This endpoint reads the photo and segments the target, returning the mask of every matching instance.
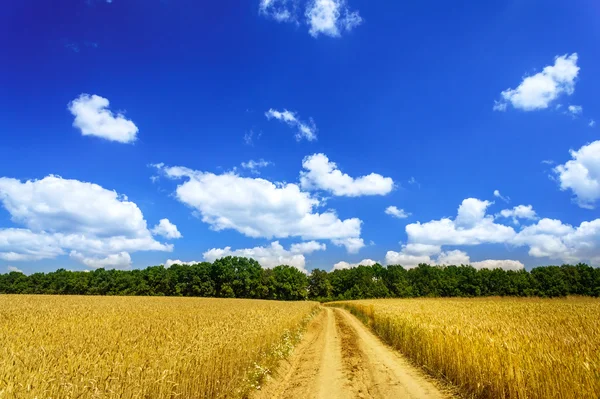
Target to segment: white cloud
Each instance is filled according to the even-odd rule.
[[[514,224],[519,224],[519,219],[533,220],[537,220],[538,218],[536,213],[533,209],[533,205],[520,205],[510,209],[506,209],[502,210],[498,216],[506,218],[512,218]]]
[[[432,260],[429,256],[419,255],[415,255],[407,254],[402,251],[398,252],[394,251],[388,251],[386,254],[385,263],[388,265],[401,265],[405,268],[408,269],[416,267],[420,264],[433,264]]]
[[[297,118],[296,113],[284,109],[284,111],[279,111],[271,109],[264,114],[269,120],[274,118],[285,123],[291,127],[294,127],[298,129],[298,131],[295,137],[297,141],[304,139],[309,141],[313,141],[317,139],[317,129],[315,124],[311,118],[309,123],[302,122]]]
[[[416,267],[420,264],[435,264],[435,261],[432,260],[431,256],[437,255],[441,253],[441,246],[435,245],[408,243],[410,244],[403,245],[400,252],[390,251],[387,252],[385,260],[386,265],[401,265],[406,268],[412,268]]]
[[[343,239],[333,239],[332,242],[337,246],[344,246],[349,254],[354,254],[358,253],[365,245],[363,238],[345,238]]]
[[[91,257],[87,257],[82,254],[75,251],[71,251],[70,257],[90,268],[97,269],[101,268],[112,269],[127,269],[131,267],[131,258],[129,253],[125,252],[110,255],[104,258]]]
[[[410,243],[415,243],[435,245],[477,245],[485,243],[503,243],[511,240],[516,234],[513,228],[495,223],[492,215],[486,215],[486,210],[492,203],[488,201],[484,201],[473,198],[464,200],[458,210],[457,217],[453,220],[445,218],[424,223],[417,222],[406,226],[406,231]]]
[[[495,197],[499,198],[503,201],[507,203],[511,202],[510,201],[510,197],[506,196],[506,197],[501,194],[499,190],[495,190],[493,194]]]
[[[582,106],[573,105],[569,105],[568,110],[568,111],[571,115],[575,117],[581,114],[583,110]]]
[[[470,264],[470,257],[464,252],[459,250],[455,250],[443,252],[440,246],[423,244],[407,244],[402,246],[401,252],[388,251],[386,255],[386,265],[402,265],[404,268],[409,269],[416,267],[420,264],[439,265],[453,265]],[[437,258],[433,258],[436,254]]]
[[[552,160],[542,160],[541,163],[544,164],[549,165],[553,165],[555,162]]]
[[[7,229],[0,229],[0,259],[7,261],[31,261],[54,258],[65,253],[64,252],[55,236],[51,234],[43,233],[35,233],[27,229],[19,229],[9,228]]]
[[[264,267],[274,267],[282,264],[286,264],[294,266],[304,271],[305,261],[303,255],[310,254],[316,251],[325,251],[327,245],[314,241],[292,244],[288,252],[277,242],[272,243],[270,247],[258,247],[250,249],[244,249],[233,251],[228,247],[221,249],[212,249],[204,253],[205,261],[213,262],[217,259],[228,256],[239,256],[252,258],[256,260]],[[202,262],[196,261],[185,262],[180,260],[173,260],[169,259],[164,264],[167,269],[175,264],[184,265],[194,265]]]
[[[310,0],[307,6],[306,13],[306,17],[310,27],[309,32],[313,37],[317,37],[321,34],[333,37],[340,37],[342,31],[350,31],[354,28],[360,25],[363,21],[358,11],[350,11],[345,0]]]
[[[277,238],[300,237],[305,240],[359,240],[362,221],[356,218],[340,220],[334,211],[320,213],[314,212],[323,202],[302,191],[296,184],[274,183],[264,179],[241,177],[233,173],[216,174],[196,171],[181,167],[166,167],[156,164],[169,178],[176,179],[183,178],[187,180],[177,187],[176,198],[196,211],[203,221],[217,231],[232,229],[252,238]]]
[[[127,197],[106,189],[96,184],[61,178],[57,176],[51,175],[39,180],[30,180],[23,183],[16,179],[0,177],[0,200],[11,215],[14,222],[22,224],[32,230],[37,231],[85,234],[91,234],[103,237],[113,236],[144,237],[148,235],[147,225],[140,210],[135,203],[128,201]]]
[[[322,251],[326,250],[326,245],[322,243],[319,243],[315,241],[306,242],[293,244],[292,243],[290,250],[291,253],[306,254],[310,254],[317,251]]]
[[[437,245],[424,244],[414,243],[410,243],[402,246],[402,252],[408,255],[415,256],[428,256],[428,257],[436,255],[442,252],[441,246]]]
[[[488,207],[493,204],[492,202],[479,200],[474,198],[470,198],[463,201],[463,203],[459,206],[457,216],[454,223],[458,226],[466,228],[471,228],[477,225],[480,221],[484,219],[486,212]]]
[[[385,213],[394,217],[401,219],[407,218],[412,215],[411,214],[404,211],[406,210],[402,209],[399,209],[395,206],[388,206],[390,207],[386,208]]]
[[[96,95],[81,94],[78,98],[72,101],[68,106],[69,111],[76,117],[72,125],[81,130],[83,135],[90,135],[100,137],[112,141],[116,141],[122,143],[131,143],[135,141],[137,136],[138,130],[137,126],[130,120],[126,119],[124,115],[120,113],[114,114],[108,109],[110,100]]]
[[[261,159],[257,161],[251,160],[247,162],[242,162],[241,164],[242,168],[247,169],[248,169],[254,174],[260,174],[260,173],[259,169],[262,168],[266,167],[272,164],[273,163],[263,160],[265,159]]]
[[[176,225],[171,223],[168,219],[161,219],[158,225],[155,226],[152,230],[153,234],[162,236],[168,239],[178,239],[183,237],[181,233],[178,230]]]
[[[559,220],[548,219],[540,219],[536,225],[528,226],[521,230],[514,241],[514,245],[525,245],[529,246],[529,255],[536,257],[546,257],[571,263],[582,262],[590,262],[594,264],[600,263],[600,219],[581,223],[579,227],[574,227],[563,223]]]
[[[506,110],[506,106],[510,104],[515,108],[527,111],[543,109],[548,108],[551,103],[563,94],[570,95],[574,93],[576,80],[580,69],[577,65],[578,55],[574,53],[570,55],[556,56],[554,65],[545,67],[543,71],[531,76],[525,77],[519,86],[515,89],[509,89],[502,92],[502,101],[495,104],[494,110],[502,111]]]
[[[279,22],[296,22],[296,4],[294,0],[260,0],[259,7],[259,14],[273,19]]]
[[[465,252],[458,250],[451,250],[453,251],[442,252],[438,257],[436,264],[441,265],[468,265],[470,262],[470,258]]]
[[[581,147],[578,151],[570,150],[572,159],[563,165],[558,165],[554,170],[560,184],[561,190],[571,190],[575,196],[577,204],[581,207],[592,209],[595,207],[595,203],[600,199],[600,141],[596,141]]]
[[[486,260],[478,262],[471,262],[470,265],[477,269],[499,269],[516,271],[524,269],[524,264],[518,261],[512,260]]]
[[[16,267],[12,266],[8,266],[7,268],[8,272],[15,272],[25,274],[22,270]]]
[[[24,182],[9,178],[0,178],[0,201],[10,214],[13,222],[23,225],[28,228],[10,228],[0,229],[0,259],[15,261],[36,260],[54,258],[65,253],[67,249],[80,252],[87,256],[91,254],[105,256],[123,252],[148,251],[172,251],[172,246],[155,241],[139,208],[124,196],[95,184],[72,180],[51,175],[41,180],[32,180]]]
[[[206,261],[213,262],[218,259],[229,256],[233,256],[251,258],[257,261],[265,268],[272,268],[281,265],[285,265],[292,266],[306,273],[305,265],[306,261],[304,254],[297,251],[300,250],[307,250],[308,247],[297,246],[288,252],[277,240],[266,247],[258,247],[245,249],[231,250],[231,246],[223,249],[214,248],[204,253],[203,256]],[[316,250],[323,250],[325,247],[321,247]],[[315,249],[313,245],[310,249]]]
[[[334,265],[332,270],[341,270],[355,268],[359,266],[372,266],[378,263],[378,262],[371,259],[365,259],[357,263],[354,264],[343,261],[339,262]]]
[[[169,259],[164,263],[164,267],[166,268],[170,268],[170,267],[175,264],[182,265],[187,265],[189,266],[201,263],[202,262],[196,261],[194,261],[184,262],[180,260],[173,260]]]
[[[385,195],[391,192],[394,187],[394,183],[391,178],[372,173],[366,176],[355,178],[343,173],[339,170],[334,162],[330,162],[328,158],[325,154],[314,154],[303,159],[303,166],[306,171],[302,171],[300,175],[300,184],[302,188],[306,190],[317,189],[328,191],[337,196],[343,196],[354,197],[370,195]]]
[[[600,263],[600,219],[583,222],[577,228],[557,220],[544,218],[531,225],[522,228],[518,233],[511,227],[495,223],[493,216],[484,214],[489,202],[470,198],[463,201],[455,220],[446,218],[425,223],[409,224],[406,228],[409,243],[403,246],[400,252],[389,251],[386,256],[386,264],[400,264],[406,267],[414,267],[420,263],[441,264],[448,262],[451,255],[456,263],[459,256],[467,255],[456,251],[442,252],[442,246],[470,246],[495,243],[516,247],[529,247],[529,255],[538,258],[548,258],[568,263],[587,262],[594,265]],[[537,221],[538,217],[531,206],[519,206],[504,212],[505,216]],[[473,263],[473,267],[492,267],[495,261],[501,268],[513,270],[520,268],[520,263],[506,260],[500,261],[487,260]],[[432,257],[438,255],[437,259]]]
[[[420,264],[438,265],[447,266],[453,265],[457,266],[462,265],[470,265],[477,269],[481,269],[485,268],[490,269],[500,268],[506,270],[520,270],[525,267],[521,262],[512,260],[486,260],[472,263],[467,253],[457,250],[442,252],[441,247],[421,244],[408,244],[403,246],[400,252],[389,251],[386,256],[386,265],[401,265],[408,269],[416,267]],[[431,258],[436,254],[438,258]]]
[[[495,100],[495,102],[493,108],[494,111],[504,112],[507,110],[507,106],[508,104],[504,102],[500,102]]]
[[[596,124],[595,120],[592,119],[592,121],[591,119],[588,125],[590,127],[594,127]]]

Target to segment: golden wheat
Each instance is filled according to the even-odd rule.
[[[292,303],[226,299],[22,296],[0,296],[0,398],[56,398],[221,398],[240,397],[267,372],[269,366],[288,353],[300,327],[317,308],[317,304],[306,302]]]
[[[373,329],[386,341],[435,376],[447,379],[469,397],[499,399],[509,398],[600,399],[600,300],[591,298],[537,299],[482,298],[478,299],[409,299],[352,301],[336,303],[347,308],[372,325]]]

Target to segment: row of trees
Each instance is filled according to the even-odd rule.
[[[272,269],[263,269],[255,260],[236,257],[227,257],[211,263],[205,262],[193,265],[154,266],[143,270],[120,271],[99,269],[89,272],[74,272],[61,269],[51,273],[36,273],[29,276],[16,272],[0,275],[0,294],[114,295],[224,297],[281,300],[326,300],[402,297],[466,297],[489,296],[531,296],[552,297],[574,295],[600,296],[600,270],[584,264],[540,267],[529,271],[512,271],[483,269],[479,270],[469,266],[434,266],[424,265],[408,270],[400,266],[361,266],[351,269],[328,272],[316,269],[309,276],[292,267],[282,265]]]

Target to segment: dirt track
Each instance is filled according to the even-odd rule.
[[[442,392],[416,369],[400,356],[385,345],[354,317],[344,310],[339,309],[325,308],[309,326],[304,338],[289,361],[281,366],[277,375],[252,397],[258,399],[287,398],[328,399],[365,398],[382,399],[393,398],[422,399],[451,397]]]

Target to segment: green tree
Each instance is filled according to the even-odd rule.
[[[309,298],[314,299],[327,299],[331,297],[333,289],[328,277],[328,273],[325,271],[317,269],[314,269],[309,277],[309,283],[308,287],[309,293]]]

